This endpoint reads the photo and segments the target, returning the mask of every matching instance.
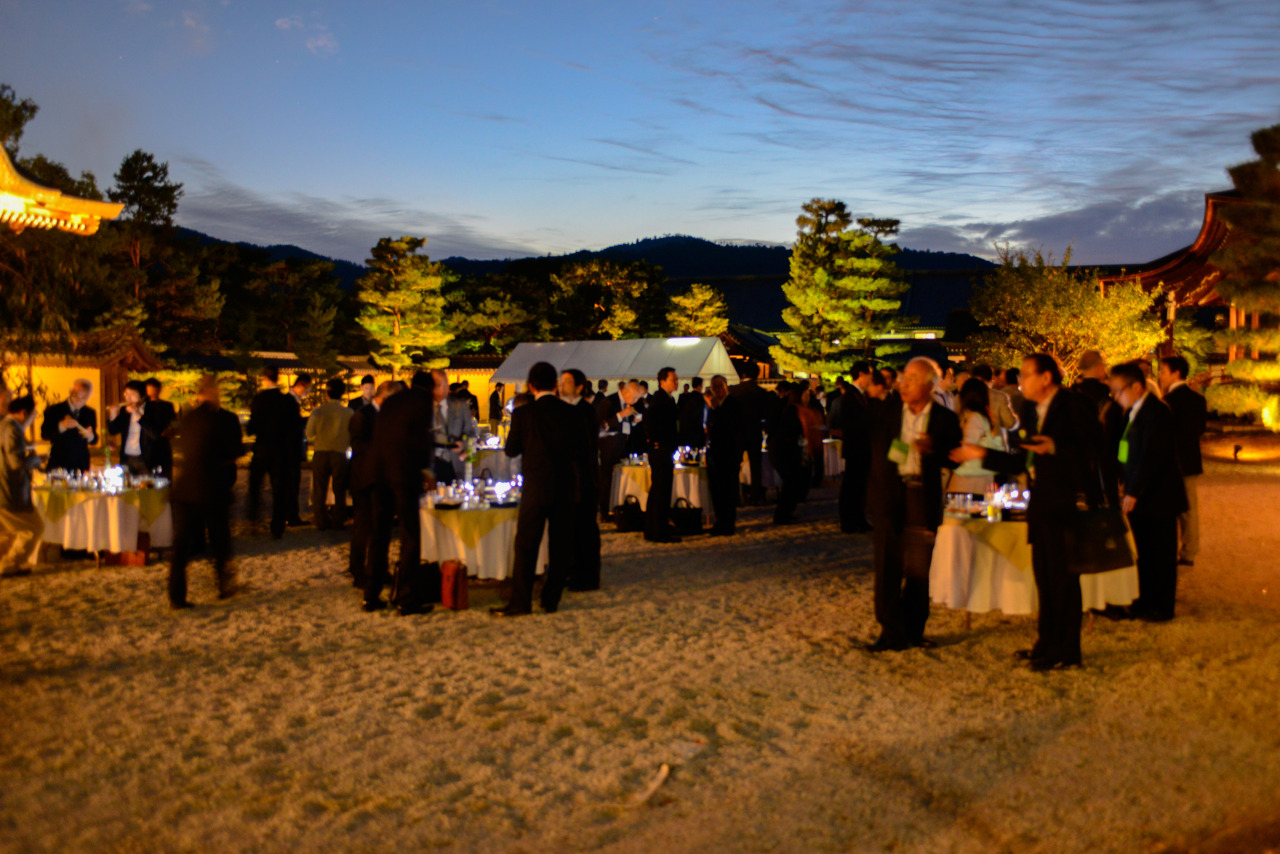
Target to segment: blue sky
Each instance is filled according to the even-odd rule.
[[[788,243],[800,205],[813,196],[842,199],[856,214],[899,217],[905,246],[991,255],[995,240],[1060,252],[1070,243],[1080,263],[1142,263],[1191,242],[1199,228],[1204,192],[1229,186],[1223,167],[1250,157],[1249,132],[1280,121],[1280,6],[1278,0],[1105,2],[984,0],[969,2],[465,2],[249,2],[245,0],[0,0],[0,79],[42,107],[22,141],[22,154],[43,153],[108,184],[122,157],[138,146],[155,154],[186,187],[178,221],[223,238],[294,243],[324,254],[360,261],[381,235],[426,235],[431,256],[503,257],[594,248],[665,233]]]

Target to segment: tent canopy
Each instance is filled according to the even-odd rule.
[[[525,383],[530,366],[540,361],[550,362],[559,372],[573,367],[582,370],[591,381],[641,379],[653,381],[663,367],[673,367],[682,381],[700,376],[706,381],[716,374],[722,375],[732,384],[737,383],[738,375],[722,342],[716,337],[685,337],[617,340],[520,343],[492,376],[491,382]]]

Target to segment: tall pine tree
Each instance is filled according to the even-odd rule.
[[[1273,430],[1280,430],[1280,296],[1280,124],[1255,131],[1250,138],[1258,158],[1227,169],[1243,204],[1224,206],[1221,215],[1230,227],[1230,236],[1211,260],[1223,273],[1216,287],[1219,294],[1238,310],[1260,314],[1259,329],[1236,329],[1222,334],[1220,343],[1243,347],[1258,357],[1232,360],[1225,369],[1235,382],[1208,387],[1209,405],[1224,413],[1261,415],[1264,425]]]
[[[404,235],[400,239],[382,238],[372,250],[372,256],[366,263],[370,270],[357,282],[357,298],[362,307],[359,320],[372,344],[371,355],[376,362],[390,365],[395,372],[404,372],[410,367],[444,367],[448,361],[442,350],[455,336],[444,325],[445,300],[442,289],[454,275],[441,264],[429,260],[428,256],[416,254],[427,240]]]
[[[804,205],[802,214],[797,218],[798,234],[790,260],[790,276],[782,289],[789,303],[782,316],[789,329],[770,352],[782,369],[830,377],[845,373],[855,360],[876,354],[875,341],[897,321],[901,295],[907,288],[901,272],[892,259],[898,248],[881,239],[897,233],[898,220],[860,219],[856,229],[843,201],[814,199]]]

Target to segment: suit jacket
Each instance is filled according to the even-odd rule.
[[[302,415],[300,401],[291,393],[285,392],[279,404],[279,415],[278,452],[285,461],[300,463],[306,458],[306,450],[307,446],[306,435],[307,418]]]
[[[49,470],[60,469],[71,471],[87,471],[90,467],[90,446],[98,441],[96,412],[87,405],[80,408],[74,417],[78,424],[90,430],[93,436],[87,440],[75,429],[61,431],[58,426],[64,418],[71,414],[69,402],[65,401],[46,408],[41,430],[41,438],[51,443],[47,466]]]
[[[1043,525],[1064,524],[1065,517],[1076,512],[1078,496],[1083,495],[1091,505],[1097,505],[1102,500],[1102,484],[1098,468],[1105,452],[1105,441],[1094,403],[1084,396],[1061,387],[1050,402],[1042,425],[1037,429],[1038,415],[1034,401],[1025,401],[1018,436],[1046,435],[1054,439],[1055,453],[1051,455],[1034,454],[1032,458],[1033,477],[1027,514],[1030,537],[1034,541],[1036,528]],[[1027,452],[1014,449],[1010,452],[988,450],[983,467],[1009,475],[1027,471]]]
[[[489,402],[488,417],[490,421],[499,421],[502,417],[502,398],[498,391],[493,391],[489,397]]]
[[[710,469],[729,468],[736,472],[741,465],[743,449],[741,441],[742,432],[741,421],[742,402],[730,395],[708,413],[707,442],[707,462]]]
[[[581,422],[579,443],[581,448],[580,454],[581,460],[578,467],[579,481],[579,495],[594,506],[599,487],[599,468],[598,433],[595,409],[591,402],[581,398],[573,407],[574,412]]]
[[[166,467],[171,463],[172,455],[167,440],[162,438],[164,412],[156,409],[148,402],[143,405],[143,411],[139,422],[140,430],[139,441],[142,459],[147,468]],[[132,415],[122,406],[115,419],[108,421],[108,434],[121,436],[121,456],[128,441],[128,434]]]
[[[782,468],[800,465],[801,461],[800,439],[804,434],[804,428],[797,408],[787,403],[783,403],[773,411],[768,423],[767,450],[779,475],[783,474]]]
[[[1153,395],[1148,394],[1130,422],[1126,437],[1129,447],[1128,457],[1123,468],[1124,495],[1136,497],[1137,503],[1132,513],[1139,516],[1175,516],[1187,510],[1188,506],[1186,493],[1176,454],[1177,430],[1174,414],[1167,405]]]
[[[650,402],[643,421],[646,433],[648,451],[652,458],[655,454],[660,459],[671,461],[679,442],[678,419],[678,409],[674,400],[666,391],[661,388],[649,397]]]
[[[759,447],[763,433],[763,425],[781,405],[777,396],[761,388],[755,380],[743,380],[731,388],[730,394],[739,400],[742,410],[742,439],[746,448]]]
[[[366,405],[355,411],[348,424],[351,452],[351,463],[349,467],[349,485],[353,492],[366,489],[374,485],[377,475],[373,445],[374,429],[379,410],[372,405]]]
[[[182,464],[173,483],[172,496],[175,501],[195,503],[230,503],[236,478],[236,459],[245,453],[239,419],[227,410],[203,403],[189,411],[181,421],[179,444],[182,453]]]
[[[692,390],[681,395],[678,403],[679,415],[679,444],[695,447],[702,447],[706,442],[706,433],[703,424],[703,416],[706,409],[706,402],[701,392]]]
[[[841,453],[847,468],[865,471],[869,465],[870,455],[871,400],[865,393],[855,388],[842,395],[839,400],[839,423],[835,425],[842,431]]]
[[[906,488],[897,464],[888,457],[893,440],[900,438],[904,405],[898,393],[893,391],[884,401],[869,401],[869,444],[870,462],[868,504],[877,526],[890,524],[891,509],[900,503]],[[943,468],[954,469],[955,465],[949,458],[950,452],[960,445],[962,436],[958,418],[955,413],[934,401],[931,405],[925,431],[932,441],[931,452],[921,454],[921,479],[927,506],[926,526],[934,530],[941,524],[943,513]]]
[[[1207,409],[1205,397],[1192,389],[1189,385],[1183,384],[1166,393],[1164,400],[1173,413],[1176,433],[1175,451],[1183,476],[1199,475],[1203,473],[1203,465],[1201,452],[1201,438],[1206,430],[1207,420]]]
[[[546,394],[527,405],[518,408],[513,412],[511,426],[505,445],[505,452],[509,457],[522,456],[521,470],[523,481],[521,502],[536,505],[570,503],[576,500],[581,478],[579,470],[585,455],[582,444],[583,419],[580,412],[553,394]]]
[[[284,392],[277,387],[256,392],[250,403],[250,415],[245,429],[248,434],[255,437],[254,455],[263,459],[269,459],[276,452],[280,442],[280,425]]]
[[[620,428],[616,413],[620,410],[615,408],[615,395],[606,395],[596,394],[591,401],[595,416],[597,431],[616,432]]]
[[[156,408],[156,413],[157,423],[161,425],[161,430],[167,430],[177,419],[177,411],[171,402],[160,399],[155,400],[149,400],[147,403],[147,409]]]
[[[372,436],[374,459],[372,463],[379,481],[394,488],[422,491],[422,472],[432,468],[434,449],[432,426],[434,403],[431,392],[424,388],[410,388],[387,398],[374,421]]]
[[[450,443],[459,441],[468,436],[475,438],[479,436],[479,430],[468,397],[449,397],[447,407],[448,417],[444,426],[446,434]]]

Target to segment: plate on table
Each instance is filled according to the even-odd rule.
[[[462,506],[461,502],[451,503],[446,503],[438,502],[433,506],[438,510],[457,510]]]

